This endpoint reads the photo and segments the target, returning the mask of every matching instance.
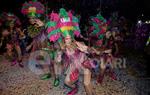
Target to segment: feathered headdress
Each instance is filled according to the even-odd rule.
[[[107,28],[107,22],[105,18],[100,14],[97,14],[96,17],[92,17],[91,19],[92,27],[90,28],[90,32],[89,36],[92,37],[96,37],[94,38],[98,39],[96,43],[96,46],[101,46],[102,44],[103,39]]]
[[[50,15],[50,21],[48,22],[46,26],[48,27],[47,31],[48,33],[48,37],[50,41],[51,42],[62,41],[62,37],[65,37],[69,35],[73,38],[75,36],[73,35],[78,36],[80,35],[80,31],[78,23],[78,19],[74,16],[72,14],[70,11],[68,12],[63,8],[61,8],[59,12],[59,14],[52,12]]]
[[[45,10],[45,9],[44,5],[39,2],[36,0],[31,0],[33,1],[26,2],[24,3],[21,11],[24,15],[28,15],[28,17],[41,17],[41,14],[44,14]]]

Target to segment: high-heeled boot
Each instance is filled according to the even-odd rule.
[[[68,93],[67,95],[74,95],[78,92],[78,88],[76,84],[75,88],[71,88],[73,89],[69,92]]]
[[[97,83],[101,84],[102,83],[104,78],[104,74],[99,74],[98,78],[97,79]]]
[[[23,68],[25,66],[22,64],[22,60],[19,60],[18,63],[19,67]]]
[[[111,69],[109,72],[109,76],[110,76],[112,80],[117,80],[117,78],[115,74]]]
[[[16,65],[17,61],[14,59],[11,64],[11,66],[12,66]]]

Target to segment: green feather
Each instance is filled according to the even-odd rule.
[[[50,21],[46,23],[46,27],[51,27],[56,26],[56,22],[54,22]]]
[[[37,2],[37,0],[32,0],[32,2]]]
[[[79,19],[77,17],[73,17],[72,22],[79,22]]]
[[[61,36],[58,40],[59,44],[60,43],[62,42],[62,38]]]
[[[104,35],[98,35],[100,36],[97,38],[102,39],[104,38]]]
[[[52,31],[48,34],[48,38],[52,35],[53,35],[60,32],[60,29],[57,29]]]
[[[62,7],[59,11],[60,18],[61,17],[68,17],[68,15],[67,11],[63,8]]]

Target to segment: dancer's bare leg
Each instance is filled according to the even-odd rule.
[[[103,75],[105,71],[106,67],[105,63],[104,58],[100,58],[102,59],[99,61],[101,61],[100,68],[101,71],[100,74]]]
[[[54,63],[54,71],[56,79],[60,74],[61,76],[61,70],[62,72],[61,67],[62,69],[61,63]]]
[[[15,44],[15,48],[17,52],[18,57],[17,61],[18,60],[20,68],[21,67],[23,67],[22,62],[22,55],[20,46],[16,45]]]
[[[88,69],[84,69],[84,84],[87,95],[96,95],[93,89],[93,87],[91,81],[91,71]]]
[[[101,58],[100,61],[101,62],[100,65],[100,72],[98,77],[97,80],[98,83],[102,83],[104,76],[105,70],[106,68],[104,58]]]
[[[15,45],[15,48],[17,52],[19,62],[21,59],[22,61],[22,57],[21,54],[22,56],[21,52],[21,48],[17,45]]]

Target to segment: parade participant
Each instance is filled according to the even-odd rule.
[[[60,78],[59,78],[61,73],[62,73],[60,69],[61,69],[61,64],[62,66],[61,62],[62,62],[61,58],[62,54],[62,49],[61,51],[60,46],[58,43],[54,43],[51,39],[49,43],[51,44],[49,46],[52,48],[50,54],[50,55],[52,62],[52,66],[51,64],[53,71],[52,69],[53,73],[52,73],[55,79],[54,78],[54,83],[52,84],[56,87],[59,86],[60,82]],[[48,22],[46,26],[48,28],[48,32],[49,34],[49,29],[53,26],[50,26],[57,22],[56,20],[57,16],[56,14],[52,12],[52,14],[51,12],[49,19],[50,17],[50,22]]]
[[[54,77],[55,75],[54,86],[57,87],[60,83],[60,77],[62,73],[63,66],[62,61],[62,57],[63,53],[59,44],[58,43],[54,43],[54,52],[53,50],[54,56],[54,61],[53,65],[54,69]]]
[[[100,60],[99,66],[100,64],[100,73],[97,79],[98,84],[99,83],[103,83],[102,82],[104,75],[105,72],[107,68],[105,67],[110,67],[111,69],[109,70],[112,70],[112,62],[113,58],[112,54],[112,50],[114,47],[113,39],[110,31],[107,31],[108,22],[106,20],[101,14],[97,14],[96,17],[92,17],[91,19],[91,23],[92,25],[90,29],[89,40],[91,41],[89,41],[92,45],[92,46],[96,47],[97,54],[93,56]],[[98,54],[98,58],[97,56]],[[92,40],[93,39],[95,40]]]
[[[29,25],[27,29],[27,33],[29,42],[26,48],[26,49],[29,53],[30,51],[32,52],[36,52],[34,51],[39,50],[43,49],[42,50],[41,52],[45,52],[45,51],[50,54],[50,57],[52,52],[53,51],[50,46],[47,46],[48,42],[47,41],[47,36],[45,24],[43,20],[41,20],[41,17],[44,15],[45,9],[44,5],[39,2],[36,0],[31,0],[33,1],[26,2],[24,3],[21,11],[23,14],[28,16],[29,20]],[[51,78],[51,74],[49,73],[47,73],[41,76],[42,81],[43,80],[46,80],[50,78]],[[50,62],[48,66],[50,70],[51,72],[52,70],[50,64],[51,66]],[[53,61],[53,59],[51,58],[52,63]],[[39,60],[41,59],[36,58]],[[42,56],[41,56],[42,58],[44,57]],[[38,65],[40,65],[39,63]]]
[[[18,39],[19,37],[19,44],[21,49],[22,55],[23,57],[26,53],[26,49],[27,43],[27,35],[25,30],[27,29],[25,29],[23,30],[21,26],[16,26],[15,29],[18,33],[19,34]]]
[[[22,67],[23,67],[22,61],[22,57],[21,50],[19,43],[19,32],[14,28],[18,25],[22,25],[21,24],[19,20],[14,14],[9,13],[7,14],[6,15],[7,18],[6,22],[6,26],[9,28],[7,28],[10,35],[10,39],[9,40],[7,44],[6,42],[7,54],[12,57],[13,57],[13,61],[11,65],[13,66],[17,63],[19,63],[19,66]],[[16,50],[17,54],[15,52]]]
[[[104,39],[103,46],[100,48],[103,49],[103,53],[101,55],[100,60],[101,64],[100,62],[100,68],[101,70],[97,80],[98,83],[102,83],[104,76],[107,70],[108,70],[109,74],[110,77],[114,80],[116,80],[116,77],[113,70],[113,57],[112,52],[113,54],[113,49],[115,46],[114,45],[114,41],[110,31],[107,31]]]
[[[91,81],[91,70],[90,72],[91,67],[90,62],[87,57],[86,54],[87,53],[90,51],[87,46],[82,43],[75,41],[74,36],[74,35],[78,37],[80,35],[80,31],[78,23],[78,19],[74,17],[71,13],[72,12],[68,12],[63,8],[61,8],[59,14],[55,13],[53,13],[51,14],[52,18],[51,18],[49,23],[48,26],[49,26],[48,31],[48,36],[51,42],[57,42],[60,44],[61,48],[65,54],[67,58],[64,59],[66,63],[65,63],[67,71],[65,80],[65,84],[72,89],[67,95],[75,95],[78,91],[78,90],[76,83],[77,79],[78,81],[79,74],[81,70],[84,72],[84,83],[87,94],[88,95],[95,95],[93,89]]]
[[[58,43],[50,43],[50,42],[47,44],[49,45],[44,48],[41,48],[44,50],[48,53],[51,60],[51,64],[49,65],[49,69],[50,73],[45,74],[41,76],[42,81],[43,80],[46,80],[50,78],[51,76],[51,74],[54,78],[54,83],[52,84],[56,87],[59,86],[60,82],[60,77],[62,73],[62,69],[61,71],[62,67],[62,63],[61,65],[62,59],[62,52],[60,47]]]
[[[114,41],[113,54],[114,57],[121,57],[123,53],[123,49],[122,51],[123,47],[122,49],[123,45],[122,47],[123,40],[122,36],[118,28],[119,27],[115,27],[111,29],[112,35]]]
[[[32,40],[30,44],[29,42],[29,44],[26,49],[27,49],[27,51],[31,49],[33,51],[37,50],[37,49],[41,48],[41,43],[46,39],[45,28],[44,23],[40,18],[44,12],[45,10],[43,4],[42,4],[36,0],[31,0],[33,1],[26,2],[24,3],[21,11],[23,14],[28,16],[30,25],[28,26],[27,30],[29,38]]]
[[[0,39],[1,37],[0,42],[0,49],[2,54],[4,54],[6,51],[6,44],[10,41],[11,37],[9,32],[7,28],[5,27],[4,27],[0,29],[1,33],[0,31]]]

